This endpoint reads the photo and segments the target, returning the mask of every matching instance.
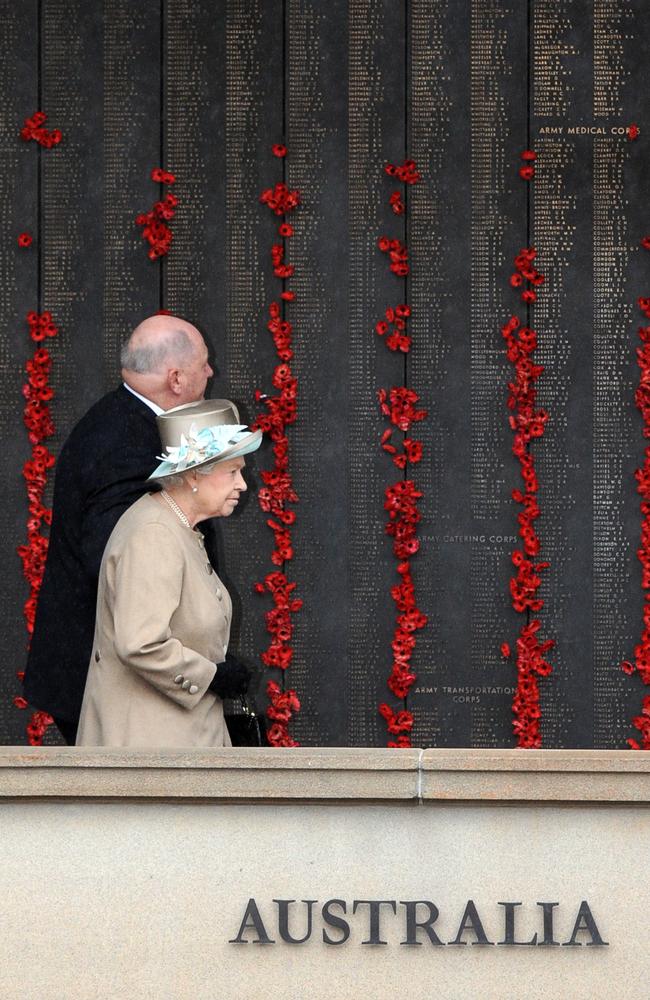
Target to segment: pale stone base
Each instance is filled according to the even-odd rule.
[[[277,751],[269,768],[258,768],[269,753],[219,751],[203,757],[160,755],[143,768],[143,757],[58,750],[19,752],[0,751],[0,942],[0,997],[5,1000],[289,1000],[410,998],[604,1000],[647,996],[647,957],[650,952],[645,855],[650,838],[650,763],[644,754],[495,754],[484,751],[425,751],[426,755],[377,751]],[[504,902],[523,902],[516,915],[516,939],[543,938],[540,901],[555,902],[555,939],[569,941],[580,902],[587,899],[606,947],[589,947],[590,934],[581,932],[577,947],[476,946],[471,930],[464,934],[465,946],[434,947],[420,931],[421,947],[405,946],[405,909],[398,901],[430,900],[441,910],[434,927],[444,943],[455,938],[467,899],[473,899],[490,941],[504,939]],[[275,899],[315,900],[312,937],[300,946],[280,941]],[[323,929],[336,939],[340,933],[321,919],[324,901],[345,899],[351,938],[341,945],[324,944]],[[354,900],[396,900],[397,915],[383,907],[379,929],[387,945],[363,945],[369,931],[368,906],[351,913]],[[252,943],[234,944],[250,896],[255,898],[272,944],[256,944],[254,929],[241,934]],[[305,906],[291,913],[290,932],[298,938],[305,933]],[[193,799],[163,791],[184,777],[187,792],[195,782]],[[542,778],[548,800],[524,801]],[[232,801],[237,771],[247,792],[244,802]],[[552,801],[554,787],[583,801]],[[122,791],[108,801],[111,771]],[[602,802],[604,772],[610,785],[609,803]],[[18,775],[22,774],[29,797],[19,798]],[[629,801],[630,780],[637,782],[634,803]],[[353,798],[352,775],[360,793]]]

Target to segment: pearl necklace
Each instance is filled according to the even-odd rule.
[[[183,524],[191,530],[193,530],[191,525],[187,517],[172,497],[164,490],[161,493],[162,498],[166,501],[169,506]]]

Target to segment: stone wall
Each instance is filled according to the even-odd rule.
[[[284,1000],[381,998],[456,998],[609,1000],[644,996],[649,933],[645,914],[644,846],[650,836],[650,758],[619,751],[519,751],[247,750],[166,753],[6,749],[0,752],[0,938],[3,944],[0,991],[3,1000],[215,1000],[253,1000],[274,995]]]

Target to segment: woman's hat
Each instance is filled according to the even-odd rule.
[[[151,480],[181,473],[208,463],[212,463],[242,456],[259,448],[264,433],[260,430],[252,431],[245,425],[240,424],[238,411],[230,400],[216,399],[182,405],[158,415],[157,422],[164,453],[158,457],[161,463],[150,476]]]

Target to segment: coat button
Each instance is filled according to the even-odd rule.
[[[206,567],[207,572],[210,576],[214,571],[212,566],[209,562],[206,566]]]
[[[181,686],[183,690],[188,690],[191,686],[191,681],[187,679],[183,680],[183,681]]]
[[[197,693],[199,689],[197,685],[191,685],[188,690],[191,695],[193,695]]]
[[[223,598],[222,597],[222,591],[219,589],[217,589],[216,594],[217,597],[220,602]]]
[[[99,662],[100,658],[100,652],[97,650],[96,649],[94,656],[95,662]]]
[[[180,685],[184,680],[184,679],[183,675],[179,674],[174,679],[174,683]]]

